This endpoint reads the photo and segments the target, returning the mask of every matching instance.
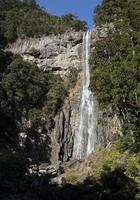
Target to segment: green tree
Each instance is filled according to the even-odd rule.
[[[122,127],[123,132],[125,136],[125,147],[134,151],[139,151],[139,146],[140,134],[139,129],[140,125],[139,121],[140,117],[139,109],[140,111],[140,90],[139,86],[140,80],[140,73],[139,75],[140,67],[139,51],[140,49],[140,38],[139,31],[140,25],[137,21],[140,16],[140,2],[136,1],[110,0],[104,0],[101,6],[97,6],[95,18],[96,24],[101,25],[106,23],[113,22],[115,27],[115,31],[109,34],[109,36],[103,40],[98,41],[95,46],[95,48],[91,56],[90,62],[91,66],[91,82],[90,86],[92,90],[96,92],[99,103],[102,108],[106,108],[111,107],[113,112],[119,116],[123,122]],[[128,144],[126,144],[128,140]]]

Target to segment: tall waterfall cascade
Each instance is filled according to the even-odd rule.
[[[90,47],[90,43],[91,33],[92,32],[88,31],[83,34],[83,69],[82,88],[82,95],[80,111],[80,119],[79,132],[75,136],[74,146],[73,157],[77,159],[81,159],[86,157],[95,150],[96,138],[96,117],[95,106],[96,102],[95,98],[93,94],[90,90],[89,88],[90,82],[90,74],[89,65]]]

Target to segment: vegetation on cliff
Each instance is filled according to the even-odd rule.
[[[61,77],[50,72],[45,72],[41,70],[34,64],[24,62],[20,56],[7,53],[2,50],[8,43],[13,41],[20,37],[40,37],[44,35],[55,34],[59,34],[73,30],[77,31],[81,30],[85,30],[85,22],[79,20],[74,15],[70,14],[60,17],[54,16],[41,9],[35,0],[0,0],[0,72],[0,97],[1,95],[0,104],[0,125],[1,139],[5,139],[5,146],[11,144],[10,148],[14,148],[14,146],[18,145],[18,132],[32,132],[37,134],[38,130],[46,134],[54,125],[54,117],[61,108],[70,87],[76,79],[76,72],[71,70],[68,79],[70,81],[64,81]],[[46,157],[48,158],[50,154],[50,150]],[[50,141],[48,140],[48,146]]]
[[[53,128],[54,124],[54,118],[57,113],[62,107],[65,98],[71,85],[73,85],[76,80],[77,71],[71,69],[69,76],[69,81],[65,82],[60,76],[47,71],[47,72],[41,70],[34,64],[23,61],[19,55],[14,55],[0,51],[0,97],[1,95],[0,104],[0,199],[6,199],[10,198],[21,199],[22,197],[28,200],[36,198],[43,199],[39,195],[43,195],[43,191],[32,192],[34,185],[34,181],[41,181],[45,178],[45,186],[48,192],[49,176],[38,177],[38,174],[29,174],[29,165],[39,164],[44,162],[49,164],[50,160],[50,154],[51,148],[49,134],[49,130]],[[21,147],[20,133],[27,135],[26,143],[23,142]],[[50,193],[47,197],[51,199]],[[43,138],[40,137],[43,133]]]
[[[95,154],[86,162],[69,171],[64,178],[64,182],[60,187],[56,185],[50,185],[48,175],[44,176],[38,176],[38,174],[29,174],[28,168],[30,163],[48,162],[50,154],[50,141],[48,137],[46,141],[45,151],[41,153],[40,144],[44,138],[40,142],[39,137],[42,133],[46,136],[54,124],[53,118],[62,107],[64,99],[67,94],[69,86],[75,82],[77,76],[76,71],[70,71],[70,82],[66,84],[59,75],[55,75],[49,72],[44,72],[38,69],[36,65],[23,61],[19,55],[13,55],[0,50],[0,156],[0,199],[25,199],[30,200],[34,199],[38,200],[51,199],[70,199],[74,200],[79,199],[83,200],[87,199],[104,200],[139,200],[139,195],[138,184],[140,184],[139,171],[140,162],[139,155],[140,140],[139,135],[140,125],[139,121],[140,95],[139,72],[140,58],[140,36],[139,32],[140,26],[139,20],[140,16],[140,3],[136,0],[131,1],[115,0],[103,0],[103,4],[96,9],[96,13],[95,20],[97,25],[112,22],[114,23],[116,31],[110,34],[106,39],[98,41],[95,48],[92,53],[90,62],[92,67],[91,72],[91,89],[96,92],[99,103],[102,108],[112,108],[113,112],[118,114],[123,123],[122,129],[125,136],[110,149],[103,149]],[[67,30],[73,29],[78,30],[85,30],[85,23],[78,20],[72,14],[61,17],[52,16],[44,11],[36,4],[34,0],[0,0],[0,34],[1,46],[13,41],[18,37],[39,37],[43,35],[63,33]],[[28,148],[26,152],[21,151],[19,137],[19,133],[27,133],[29,137],[26,144]],[[37,150],[40,156],[35,155],[35,143],[37,143]],[[34,142],[32,147],[30,147],[30,142]],[[27,151],[32,148],[31,154]]]
[[[67,14],[61,17],[55,16],[52,15],[40,8],[37,4],[35,0],[0,0],[0,35],[1,45],[5,43],[6,42],[10,42],[14,41],[17,37],[40,37],[43,35],[56,34],[60,34],[66,32],[66,31],[75,30],[77,31],[86,29],[86,23],[83,21],[78,20],[77,17],[72,14]]]
[[[96,10],[95,20],[97,25],[101,25],[107,23],[113,22],[115,29],[114,33],[109,33],[107,38],[99,41],[95,44],[95,48],[92,53],[90,62],[91,64],[91,89],[96,92],[99,103],[102,108],[106,108],[111,107],[114,113],[115,113],[121,118],[122,122],[122,130],[124,134],[122,145],[122,150],[128,149],[134,152],[138,152],[140,149],[140,122],[139,124],[140,116],[140,73],[139,75],[140,67],[140,33],[139,35],[140,25],[139,21],[140,15],[140,3],[136,0],[132,1],[114,0],[104,0],[101,6],[98,6]]]
[[[86,177],[88,182],[94,182],[96,179],[99,184],[101,199],[139,199],[140,173],[139,169],[140,163],[139,157],[140,145],[140,73],[140,33],[139,35],[140,27],[139,19],[140,17],[140,3],[136,0],[132,1],[126,0],[127,1],[119,0],[103,0],[102,5],[98,6],[94,17],[96,24],[101,27],[104,24],[113,23],[115,28],[113,32],[109,32],[107,37],[97,41],[91,55],[90,61],[91,69],[91,81],[90,86],[92,91],[96,93],[98,102],[101,109],[108,109],[112,108],[112,115],[117,114],[122,122],[122,132],[124,136],[110,149],[101,150],[94,155],[89,163],[90,168],[89,173]],[[128,185],[125,185],[125,180],[127,180]],[[136,183],[137,186],[133,188]]]
[[[81,199],[91,199],[94,197],[95,200],[118,200],[116,199],[123,200],[138,200],[140,196],[139,190],[138,188],[140,184],[139,167],[140,157],[139,159],[139,154],[129,153],[131,152],[127,151],[122,154],[119,150],[119,142],[117,142],[110,148],[106,148],[99,151],[89,156],[88,160],[86,160],[82,163],[74,166],[68,169],[64,175],[67,183],[75,185],[72,187],[77,189],[77,193]]]
[[[44,71],[38,68],[36,64],[23,61],[22,57],[18,55],[14,55],[3,50],[6,45],[20,37],[40,37],[44,35],[55,34],[59,34],[73,30],[77,31],[85,29],[85,23],[79,20],[71,14],[60,17],[50,15],[39,7],[34,0],[0,0],[0,98],[1,96],[0,103],[0,199],[6,198],[13,198],[7,196],[9,195],[26,193],[30,187],[35,177],[29,176],[29,171],[28,170],[29,164],[37,164],[41,162],[50,163],[51,144],[49,133],[54,125],[54,117],[59,112],[68,93],[69,88],[73,85],[76,80],[77,75],[77,71],[71,69],[69,75],[65,81],[58,75],[48,71]],[[31,199],[29,196],[27,199]]]
[[[5,146],[10,145],[10,148],[14,148],[18,143],[18,133],[22,132],[33,133],[35,134],[40,128],[41,133],[47,133],[53,126],[53,120],[55,115],[59,111],[63,104],[64,99],[67,94],[67,89],[63,80],[59,75],[55,75],[50,72],[44,72],[39,69],[35,64],[31,64],[23,61],[21,57],[16,55],[15,56],[5,53],[1,51],[1,55],[0,59],[1,63],[0,74],[0,94],[1,98],[0,103],[0,118],[1,116],[0,125],[0,138],[1,140],[5,139]],[[46,161],[48,161],[50,153],[48,149],[46,157]],[[29,138],[36,137],[30,135]],[[48,139],[48,146],[50,141]]]

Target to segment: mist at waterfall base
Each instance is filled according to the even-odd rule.
[[[91,33],[92,32],[88,31],[83,34],[83,72],[82,85],[83,83],[82,92],[82,96],[80,112],[80,120],[79,131],[77,135],[75,137],[74,148],[73,157],[77,159],[81,159],[86,157],[95,150],[96,136],[96,119],[95,104],[95,100],[93,95],[89,88],[90,82],[90,72],[89,65],[90,49],[90,45]]]

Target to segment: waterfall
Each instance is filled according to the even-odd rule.
[[[82,95],[81,105],[80,112],[80,120],[79,131],[76,135],[75,137],[74,148],[73,157],[79,159],[87,157],[89,154],[95,150],[96,136],[96,122],[95,103],[95,99],[92,93],[89,89],[90,79],[89,63],[90,49],[90,44],[91,32],[89,31],[83,34],[83,75],[82,82],[83,82]]]

